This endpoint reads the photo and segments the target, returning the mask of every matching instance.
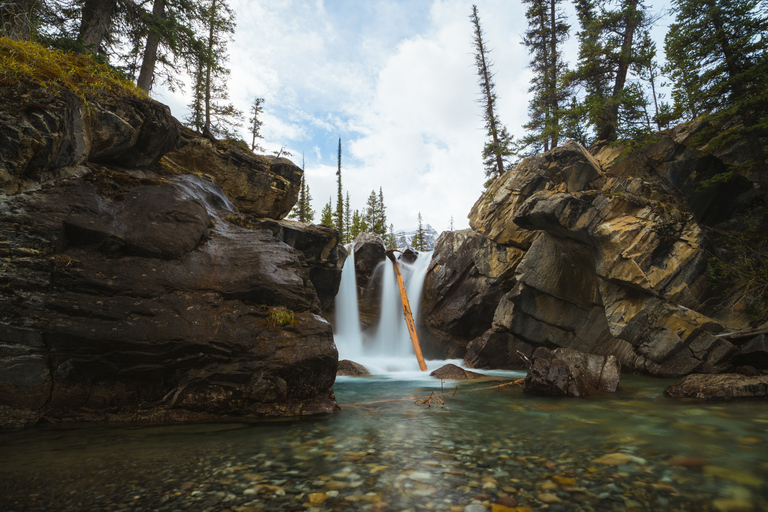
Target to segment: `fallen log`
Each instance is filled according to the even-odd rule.
[[[404,286],[401,272],[397,260],[395,259],[393,250],[389,250],[384,254],[392,261],[400,293],[404,316],[413,346],[421,371],[426,371],[427,367],[424,361],[417,335],[412,313]]]

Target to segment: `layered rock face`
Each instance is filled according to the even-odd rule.
[[[704,179],[722,170],[723,163],[714,159],[703,163],[685,143],[690,134],[680,130],[624,160],[609,146],[593,155],[573,141],[542,155],[529,158],[497,180],[472,208],[468,232],[444,233],[439,240],[426,281],[422,308],[427,336],[449,355],[459,355],[465,345],[465,361],[476,367],[522,367],[517,350],[530,358],[537,347],[568,347],[592,354],[615,357],[627,371],[659,375],[683,375],[696,371],[708,373],[729,370],[741,349],[717,333],[746,327],[741,318],[708,317],[700,312],[707,288],[707,241],[699,223],[708,218],[721,220],[735,211],[717,205],[737,189],[749,194],[752,185],[741,180],[713,188],[690,209],[685,201],[696,196],[694,179]],[[460,304],[476,309],[466,315]]]
[[[253,217],[253,224],[242,224],[243,216],[219,186],[202,177],[179,172],[194,141],[179,142],[179,128],[166,107],[147,99],[89,98],[89,109],[72,97],[44,106],[33,91],[26,97],[5,97],[0,168],[4,184],[0,205],[0,428],[44,421],[126,421],[171,422],[237,417],[293,416],[337,411],[332,389],[338,361],[330,324],[320,316],[322,302],[335,295],[344,255],[333,232],[279,220],[291,209],[302,171],[286,161],[261,160],[242,151],[195,147],[196,170],[214,180],[241,180],[232,187],[252,186],[234,197]],[[214,167],[228,168],[240,176],[220,177]],[[326,283],[320,298],[314,282]]]

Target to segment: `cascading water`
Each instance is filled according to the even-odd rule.
[[[339,354],[339,359],[358,360],[363,354],[363,347],[362,336],[360,328],[356,282],[353,244],[346,246],[349,253],[342,270],[342,275],[339,290],[335,298],[335,327],[334,338]]]
[[[396,372],[419,372],[418,365],[411,340],[404,320],[401,300],[392,264],[387,258],[374,269],[372,280],[381,276],[381,297],[379,322],[374,335],[365,341],[360,331],[353,253],[344,264],[339,292],[336,298],[336,331],[334,335],[340,359],[349,359],[361,364],[374,374],[380,374]],[[431,260],[432,253],[420,253],[413,265],[399,261],[404,283],[415,322],[418,323],[419,305],[425,277]]]

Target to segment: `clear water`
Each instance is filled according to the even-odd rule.
[[[496,387],[522,374],[491,371],[497,380],[440,383],[416,371],[403,371],[388,375],[363,379],[339,378],[334,388],[343,412],[333,416],[289,422],[241,423],[146,427],[41,427],[0,434],[0,510],[443,510],[459,512],[472,503],[488,507],[510,496],[533,511],[691,510],[768,510],[768,405],[764,400],[709,403],[682,402],[663,397],[662,392],[671,381],[624,376],[618,393],[583,400],[526,396],[517,386]],[[704,467],[689,468],[668,463],[675,456],[699,458]],[[610,453],[624,454],[626,461],[614,467],[595,460]],[[431,408],[424,403],[432,395]]]

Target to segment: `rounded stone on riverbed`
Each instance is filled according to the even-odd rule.
[[[337,376],[347,376],[356,377],[371,376],[370,372],[362,365],[358,363],[348,360],[340,360],[338,364]]]

